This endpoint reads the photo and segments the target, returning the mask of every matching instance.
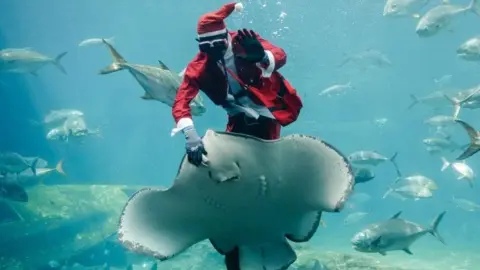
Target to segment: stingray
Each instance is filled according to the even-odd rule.
[[[208,239],[219,253],[224,254],[239,246],[241,270],[258,269],[274,270],[287,269],[297,258],[288,240],[295,242],[306,242],[315,234],[321,219],[322,212],[340,212],[352,190],[354,181],[351,165],[346,157],[333,147],[320,139],[299,134],[289,135],[276,140],[268,141],[245,135],[207,130],[203,140],[208,156],[208,162],[198,167],[191,165],[184,156],[172,186],[167,189],[146,188],[135,193],[126,204],[121,214],[118,236],[121,243],[131,251],[155,257],[160,260],[166,260],[182,252],[197,243]]]

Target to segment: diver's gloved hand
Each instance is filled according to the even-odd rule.
[[[245,55],[239,55],[237,56],[249,62],[253,63],[257,63],[262,61],[266,59],[266,54],[264,49],[257,37],[254,31],[245,29],[241,30],[238,30],[238,34],[237,39],[239,43],[245,51]]]
[[[197,133],[194,127],[192,126],[184,128],[183,132],[185,136],[186,140],[186,151],[188,159],[189,162],[196,166],[199,166],[202,162],[202,154],[206,155],[207,153],[205,149],[201,138]]]

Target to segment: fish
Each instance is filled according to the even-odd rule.
[[[107,43],[112,44],[114,43],[114,37],[109,37],[111,38],[102,39],[104,38],[92,38],[86,39],[80,42],[78,46],[81,47],[92,45],[96,45],[103,44],[103,40],[105,40]]]
[[[472,156],[477,153],[480,149],[480,132],[476,130],[470,125],[462,120],[456,119],[458,120],[454,120],[461,125],[466,131],[470,139],[470,143],[468,147],[460,156],[455,159],[457,160],[464,160]]]
[[[374,151],[358,151],[351,153],[348,157],[349,161],[355,166],[377,166],[382,163],[386,161],[390,161],[394,166],[396,170],[397,175],[400,175],[400,171],[397,163],[396,162],[396,158],[398,154],[397,152],[394,153],[392,157],[388,158]]]
[[[461,14],[467,12],[472,12],[478,16],[480,16],[480,0],[471,0],[470,4],[465,7],[451,4],[447,1],[443,1],[443,3],[431,9],[425,14],[421,17],[417,24],[416,29],[416,34],[420,37],[430,37],[435,35],[445,28],[449,26],[452,20],[456,15]]]
[[[400,177],[396,178],[393,184],[397,184],[400,183],[403,185],[411,186],[412,185],[422,186],[428,188],[428,189],[433,191],[438,189],[438,187],[437,183],[433,180],[423,175],[418,174],[414,174],[406,177]]]
[[[355,63],[359,65],[363,68],[367,67],[371,67],[371,66],[379,68],[388,67],[392,66],[391,60],[383,53],[377,50],[373,49],[368,49],[352,55],[347,55],[341,63],[336,67],[342,67],[349,63]]]
[[[411,16],[415,18],[419,18],[420,16],[418,13],[419,10],[428,4],[429,0],[387,0],[387,1],[384,7],[383,16],[386,17],[402,17]]]
[[[0,176],[0,198],[3,198],[11,201],[20,202],[28,202],[28,195],[25,189],[21,186],[19,184],[8,181],[5,176]]]
[[[378,253],[385,256],[387,251],[403,251],[408,254],[413,255],[410,249],[410,246],[421,237],[428,233],[437,238],[441,243],[445,244],[443,238],[438,231],[438,226],[446,213],[446,211],[442,212],[435,218],[430,227],[426,228],[410,221],[399,218],[402,212],[401,210],[391,218],[385,221],[369,225],[363,230],[354,235],[351,241],[354,250],[366,253]]]
[[[457,207],[469,212],[480,211],[480,205],[465,199],[457,198],[454,196],[452,196],[452,201],[456,206]]]
[[[445,93],[442,91],[435,91],[423,97],[418,97],[410,93],[410,97],[412,101],[408,107],[408,109],[411,109],[418,104],[421,104],[436,108],[440,107],[444,107],[445,105],[449,104],[447,100],[445,100]]]
[[[323,96],[325,95],[329,96],[344,93],[348,90],[351,89],[355,89],[354,85],[353,87],[350,81],[346,84],[336,84],[329,87],[323,90],[319,93],[319,96]]]
[[[73,138],[78,138],[76,139],[82,138],[93,135],[101,137],[99,128],[95,129],[89,129],[84,118],[80,116],[73,116],[66,119],[64,123],[59,127],[51,129],[47,134],[46,137],[47,140],[58,140],[66,142]]]
[[[458,94],[457,97],[450,97],[446,95],[443,96],[451,103],[454,108],[453,118],[456,119],[458,118],[460,111],[462,107],[470,107],[472,106],[472,102],[475,103],[477,102],[480,103],[480,99],[478,100],[477,100],[480,96],[478,96],[478,93],[480,93],[480,86],[478,86]]]
[[[375,178],[375,174],[371,169],[363,167],[354,167],[353,170],[355,177],[355,184],[363,183],[368,182],[374,179]]]
[[[480,61],[480,36],[476,36],[476,37],[471,38],[466,41],[459,46],[456,51],[457,56],[461,59],[463,60],[470,61]]]
[[[0,154],[0,175],[5,175],[9,173],[12,174],[18,174],[26,170],[26,169],[30,169],[35,176],[36,174],[36,165],[38,161],[38,157],[32,160],[28,160],[19,154],[14,152],[4,152]]]
[[[287,241],[306,242],[313,237],[318,227],[323,212],[340,212],[353,189],[354,177],[351,166],[346,157],[332,146],[318,138],[299,134],[292,134],[273,141],[267,141],[247,135],[225,132],[218,132],[208,129],[202,140],[208,153],[208,162],[198,167],[191,164],[184,156],[172,186],[166,189],[156,188],[146,188],[137,192],[128,200],[121,213],[118,235],[119,242],[129,250],[133,252],[154,257],[159,260],[167,260],[177,255],[198,242],[208,239],[219,253],[225,254],[238,246],[240,255],[241,269],[266,269],[286,269],[295,262],[297,257],[295,252]],[[282,152],[289,153],[281,159],[273,158]],[[268,159],[269,166],[262,165]]]
[[[463,148],[463,147],[454,141],[448,136],[445,138],[440,138],[436,137],[426,138],[422,140],[422,141],[427,147],[440,149],[442,151],[450,151],[452,152]]]
[[[437,127],[443,127],[455,124],[454,120],[456,119],[452,116],[444,115],[436,115],[425,120],[424,122],[425,124]]]
[[[24,171],[17,175],[16,179],[14,180],[15,182],[23,187],[28,187],[35,186],[39,184],[43,184],[43,180],[45,176],[50,175],[50,174],[55,172],[61,174],[59,175],[67,176],[66,172],[63,169],[63,160],[60,160],[56,165],[54,168],[37,168],[36,171],[36,175],[35,175],[30,171],[28,170]]]
[[[362,219],[367,215],[369,214],[365,212],[353,212],[355,213],[350,213],[344,220],[344,225],[351,225],[351,224],[359,222]]]
[[[113,73],[125,69],[129,71],[130,73],[144,89],[145,93],[141,98],[144,100],[156,100],[172,107],[176,96],[177,91],[182,81],[183,72],[180,74],[175,73],[169,69],[166,65],[159,61],[159,66],[153,66],[133,64],[128,63],[117,51],[114,47],[105,40],[102,41],[108,48],[113,58],[113,63],[99,72],[102,75]],[[197,116],[201,116],[206,112],[206,108],[203,102],[201,95],[197,94],[190,103],[190,107],[192,115]]]
[[[457,181],[458,180],[466,179],[468,182],[471,188],[473,188],[473,183],[475,176],[475,174],[471,167],[466,164],[465,161],[455,162],[449,162],[445,157],[441,157],[442,162],[443,164],[441,170],[442,172],[448,168],[449,167],[451,167],[455,173],[456,172],[458,175]]]
[[[393,192],[399,195],[404,198],[414,199],[415,201],[421,199],[431,198],[433,195],[432,190],[427,187],[422,185],[414,184],[406,184],[408,185],[403,185],[399,187],[389,187],[389,188],[385,194],[383,195],[383,199],[384,199]]]
[[[11,48],[7,49],[0,50],[0,71],[6,72],[19,73],[29,73],[33,75],[37,75],[37,71],[43,67],[48,64],[52,64],[59,69],[62,73],[67,74],[65,69],[60,62],[67,53],[68,52],[64,52],[55,57],[54,59],[37,52],[30,48]]]

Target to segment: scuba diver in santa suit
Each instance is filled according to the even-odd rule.
[[[234,32],[227,30],[224,20],[234,11],[241,11],[244,6],[240,3],[230,3],[222,6],[219,10],[205,14],[199,19],[197,27],[197,38],[199,51],[186,68],[182,82],[177,92],[172,111],[176,126],[172,131],[172,136],[181,131],[186,139],[186,151],[189,162],[197,166],[201,164],[203,155],[209,156],[194,126],[189,104],[201,89],[216,105],[222,106],[228,114],[227,132],[241,133],[267,140],[279,139],[281,127],[288,125],[296,120],[303,105],[301,100],[296,91],[290,84],[277,70],[286,64],[287,56],[283,49],[272,44],[251,30],[243,29]],[[239,269],[238,247],[225,255],[225,262],[228,270]]]

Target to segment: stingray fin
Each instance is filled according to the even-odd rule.
[[[142,189],[136,193],[131,197],[122,211],[118,233],[119,241],[127,248],[136,253],[152,256],[160,260],[165,260],[174,256],[183,251],[192,245],[205,239],[206,232],[202,231],[207,226],[201,226],[199,219],[192,219],[193,216],[198,216],[201,211],[182,202],[185,198],[176,194],[169,189],[165,190],[157,189]]]
[[[286,237],[290,240],[294,242],[306,242],[310,240],[317,230],[319,225],[321,221],[322,212],[321,211],[317,212],[313,212],[305,214],[300,220],[296,229],[294,233],[286,234]]]
[[[258,269],[271,270],[288,269],[288,267],[296,261],[297,257],[295,252],[287,241],[280,241],[261,245],[253,247],[249,246],[241,246],[239,249],[240,269]]]

